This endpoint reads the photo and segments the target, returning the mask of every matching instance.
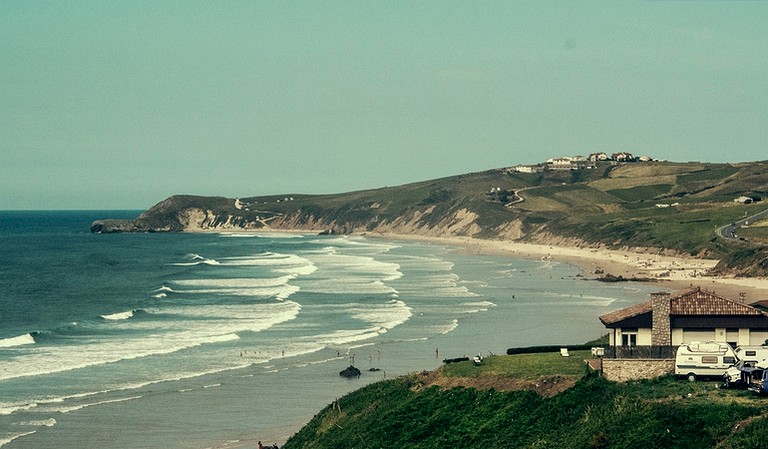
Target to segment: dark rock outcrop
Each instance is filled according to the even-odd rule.
[[[339,375],[342,377],[349,378],[360,377],[361,371],[357,368],[352,365],[350,365],[350,366],[341,371],[340,371]]]
[[[129,220],[106,219],[102,220],[96,220],[91,224],[90,229],[92,233],[116,233],[145,232],[149,232],[153,230],[147,227],[137,220]]]

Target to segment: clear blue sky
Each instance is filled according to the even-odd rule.
[[[0,0],[0,209],[144,209],[175,193],[237,197],[277,193],[333,193],[394,185],[569,155],[621,151],[678,161],[735,162],[768,159],[768,1],[633,1],[629,2],[461,1],[76,1]]]

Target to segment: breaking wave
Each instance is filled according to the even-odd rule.
[[[13,347],[32,344],[35,344],[35,340],[31,334],[26,334],[15,337],[13,337],[2,339],[0,339],[0,347]]]

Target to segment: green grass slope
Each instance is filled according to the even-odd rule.
[[[369,385],[344,397],[325,408],[284,445],[284,449],[379,448],[403,447],[425,449],[453,447],[476,448],[626,448],[765,448],[765,437],[768,430],[768,403],[746,391],[719,390],[715,383],[692,383],[667,377],[646,381],[612,383],[593,373],[586,374],[570,388],[552,397],[542,397],[532,391],[500,391],[493,389],[423,387],[416,374]],[[506,374],[513,376],[532,376],[541,369],[547,372],[557,371],[557,363],[542,363],[526,360],[523,368]],[[478,369],[466,361],[462,367],[452,365],[443,369],[459,370],[458,376]],[[494,357],[519,360],[518,355]],[[565,371],[572,372],[573,368],[564,367]]]

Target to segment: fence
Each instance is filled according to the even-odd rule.
[[[615,347],[609,347],[605,348],[605,358],[624,359],[674,359],[676,354],[677,347],[673,346],[617,346]]]

